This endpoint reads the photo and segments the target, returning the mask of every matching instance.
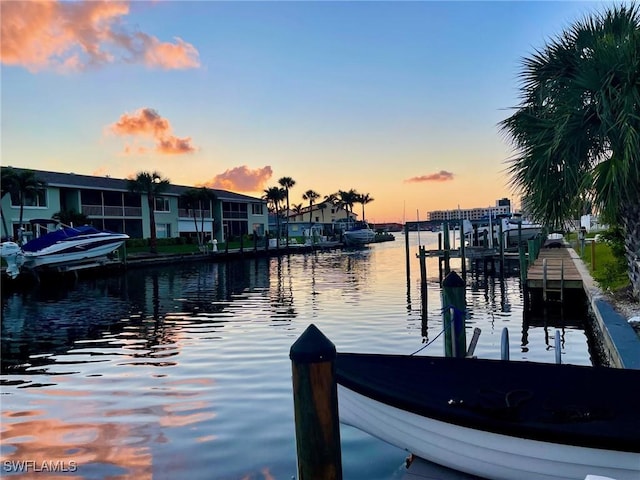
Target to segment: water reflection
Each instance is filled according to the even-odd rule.
[[[290,478],[296,474],[289,347],[309,323],[315,323],[341,350],[408,354],[430,341],[435,342],[421,354],[438,355],[442,353],[442,318],[437,259],[428,259],[427,303],[422,307],[419,273],[406,280],[404,245],[392,242],[357,251],[320,252],[234,262],[191,264],[135,270],[120,276],[79,281],[68,285],[44,285],[28,292],[2,292],[2,459],[43,458],[82,461],[77,476],[93,478],[178,478],[235,479]],[[483,328],[476,352],[477,356],[500,356],[495,333],[507,326],[523,336],[523,353],[518,359],[544,359],[547,335],[536,322],[523,323],[522,299],[517,278],[468,274],[467,279],[468,326]],[[380,479],[391,477],[405,458],[404,452],[346,429],[343,436],[345,478]],[[576,351],[577,364],[588,361],[580,331],[565,327],[562,348]],[[412,256],[411,272],[419,272],[418,260]]]

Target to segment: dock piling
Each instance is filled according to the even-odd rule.
[[[292,373],[296,443],[298,463],[298,480],[342,480],[341,450],[336,376],[335,371],[336,347],[314,324],[310,325],[290,348],[290,358],[292,362]]]
[[[466,343],[465,320],[466,305],[465,292],[466,285],[464,281],[455,271],[451,271],[445,278],[442,283],[443,326],[445,324],[445,356],[452,357],[464,357],[466,354]]]

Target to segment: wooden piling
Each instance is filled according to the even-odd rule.
[[[291,347],[290,356],[292,363],[292,372],[295,426],[299,480],[342,480],[341,452],[337,392],[335,369],[336,350],[334,344],[312,323]]]
[[[406,263],[406,271],[407,283],[410,283],[410,260],[409,237],[409,228],[407,223],[405,223],[404,228],[405,243]]]
[[[465,289],[466,285],[465,282],[454,270],[445,277],[442,283],[443,324],[445,332],[445,356],[465,357],[466,353],[465,315],[466,307]]]
[[[464,221],[462,218],[460,221],[460,250],[461,264],[462,278],[466,280],[466,267],[465,242],[466,238],[464,230]]]
[[[426,246],[420,246],[419,249],[420,275],[421,281],[420,280],[421,288],[421,298],[422,316],[423,320],[426,319],[428,306],[427,301],[428,292],[427,289],[427,283],[426,254]]]

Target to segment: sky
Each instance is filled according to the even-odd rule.
[[[294,179],[290,203],[308,205],[301,197],[310,188],[323,196],[350,188],[375,199],[364,207],[367,220],[380,223],[424,219],[431,210],[493,206],[498,198],[509,197],[517,208],[520,204],[506,170],[514,149],[497,125],[518,107],[521,62],[583,17],[603,10],[606,2],[362,1],[281,1],[259,2],[185,1],[81,2],[1,0],[0,136],[1,165],[126,179],[142,171],[156,171],[176,185],[219,188],[258,197],[284,177]]]

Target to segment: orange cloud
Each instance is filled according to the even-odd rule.
[[[419,176],[410,178],[404,181],[406,183],[411,183],[434,182],[441,182],[452,181],[454,178],[454,173],[442,170],[439,172],[427,175]]]
[[[246,165],[227,170],[223,173],[218,175],[203,185],[207,187],[233,191],[246,192],[256,192],[264,189],[266,184],[273,174],[271,166],[251,170]]]
[[[73,2],[50,0],[32,0],[28,1],[0,1],[0,59],[3,64],[26,67],[29,71],[53,70],[60,72],[69,72],[116,62],[140,63],[152,68],[175,69],[195,68],[200,66],[198,52],[194,46],[176,37],[174,43],[162,42],[155,37],[142,32],[127,32],[123,25],[122,18],[129,14],[129,3],[125,1],[95,1]]]
[[[194,152],[196,149],[191,142],[191,137],[180,138],[173,135],[171,124],[167,119],[160,116],[156,110],[149,108],[142,108],[132,114],[124,113],[118,121],[110,126],[109,130],[113,133],[119,136],[148,137],[154,139],[156,147],[155,152],[162,154],[181,154]],[[148,149],[143,146],[133,145],[125,145],[124,154],[143,154],[148,152]]]

